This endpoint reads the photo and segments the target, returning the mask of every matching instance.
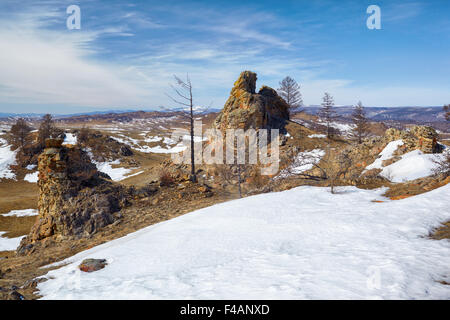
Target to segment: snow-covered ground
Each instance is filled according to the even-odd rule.
[[[16,151],[12,151],[10,145],[8,145],[6,140],[2,138],[0,138],[0,179],[15,179],[15,175],[13,171],[10,169],[10,165],[11,165],[15,164],[16,158]]]
[[[127,145],[136,151],[144,153],[163,153],[167,154],[172,153],[178,153],[186,150],[186,146],[182,142],[178,143],[172,139],[168,137],[154,136],[146,136],[146,132],[138,135],[143,136],[143,140],[138,140],[127,136],[123,134],[119,134],[119,136],[112,136],[110,137],[119,142]],[[158,143],[160,142],[167,147],[161,145],[151,146],[142,143]],[[204,141],[205,138],[198,137],[194,137],[194,142]],[[187,137],[183,137],[184,140],[190,140],[190,136],[185,136]],[[171,146],[175,144],[175,146]]]
[[[77,143],[77,138],[74,134],[70,133],[66,133],[65,136],[66,134],[64,141],[63,140],[63,145],[76,145]]]
[[[14,238],[9,238],[3,237],[1,236],[7,232],[0,231],[0,251],[5,251],[14,250],[18,247],[23,236]]]
[[[388,144],[380,153],[377,159],[370,165],[365,168],[365,170],[378,169],[382,169],[382,162],[391,158],[398,147],[403,145],[404,144],[402,140],[396,140],[388,143]]]
[[[349,124],[336,122],[332,122],[331,125],[333,127],[339,130],[343,135],[347,135],[352,131],[355,126],[353,124]]]
[[[325,151],[320,149],[314,149],[314,150],[299,152],[291,165],[286,169],[282,170],[276,178],[285,178],[294,175],[313,169],[314,165],[320,162],[324,155],[325,155]]]
[[[10,216],[21,217],[34,216],[38,215],[38,210],[34,209],[25,209],[21,210],[13,210],[7,213],[1,214],[0,215],[4,216],[5,217],[12,217]]]
[[[370,165],[365,168],[365,171],[372,169],[382,169],[380,175],[389,180],[397,183],[414,180],[432,175],[434,170],[438,165],[435,161],[441,160],[445,157],[445,153],[441,154],[425,154],[419,150],[412,151],[401,156],[401,159],[387,166],[383,167],[382,162],[391,158],[398,147],[405,143],[401,140],[397,140],[389,143],[382,151],[377,159]],[[449,150],[444,151],[449,153]]]
[[[257,195],[212,206],[146,228],[126,236],[80,253],[64,261],[70,264],[47,273],[49,280],[37,285],[44,299],[378,299],[450,299],[450,287],[438,281],[450,281],[450,242],[446,240],[437,241],[426,238],[431,230],[450,218],[449,201],[450,184],[427,193],[399,201],[391,201],[382,197],[383,190],[364,190],[353,187],[343,187],[338,194],[331,195],[328,188],[304,186],[282,192]],[[92,273],[81,273],[77,267],[84,258],[106,258],[109,264],[103,269]],[[371,202],[375,199],[386,201],[382,203]]]
[[[171,147],[165,148],[159,145],[154,147],[144,146],[142,146],[138,148],[133,148],[136,150],[145,153],[163,153],[167,154],[174,153],[178,153],[184,151],[187,147],[182,143],[180,143],[173,147]]]
[[[408,153],[404,154],[400,160],[388,166],[384,167],[380,174],[382,176],[395,183],[414,180],[420,178],[429,176],[433,174],[433,170],[439,166],[435,161],[444,159],[444,154],[425,154],[419,150],[415,150]]]
[[[313,135],[309,135],[308,138],[324,138],[328,137],[324,134],[311,134]]]
[[[335,121],[334,121],[330,123],[330,126],[338,130],[344,136],[346,136],[351,133],[351,132],[355,126],[352,124],[343,123]],[[319,120],[318,123],[322,125],[326,126],[326,122],[322,120]]]
[[[36,183],[38,182],[38,178],[39,172],[37,171],[35,172],[26,174],[24,178],[24,180],[29,182],[32,183]]]
[[[108,161],[102,162],[95,161],[93,156],[92,151],[89,147],[85,149],[92,162],[92,163],[96,165],[98,171],[105,173],[109,175],[113,181],[120,181],[125,179],[131,176],[130,173],[137,168],[131,168],[115,167],[120,164],[120,159],[112,161]],[[115,166],[113,169],[113,165]]]
[[[120,167],[113,168],[112,165],[116,165],[120,164],[120,160],[114,160],[116,161],[104,162],[97,162],[93,161],[99,171],[105,173],[109,175],[113,181],[120,181],[126,179],[128,174],[134,169],[131,169]]]
[[[7,232],[5,231],[0,231],[0,251],[15,250],[18,246],[19,245],[21,240],[24,236],[13,238],[8,238],[1,236]],[[34,216],[38,215],[38,211],[35,209],[24,209],[22,210],[13,210],[7,213],[0,213],[0,216],[7,217],[20,217],[18,218],[25,217]]]

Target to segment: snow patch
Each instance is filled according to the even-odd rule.
[[[400,183],[399,182],[409,181],[429,176],[433,174],[433,170],[437,168],[438,164],[435,161],[444,159],[445,155],[443,154],[425,154],[419,150],[415,150],[403,155],[401,159],[391,165],[384,167],[379,174],[392,182]]]
[[[313,135],[309,135],[308,138],[324,138],[328,137],[324,134],[311,134]]]
[[[6,140],[2,138],[0,138],[0,179],[15,179],[16,176],[15,176],[14,172],[10,169],[10,165],[14,165],[16,162],[16,155],[17,151],[12,151]]]
[[[38,181],[38,177],[39,173],[37,170],[36,172],[30,173],[25,175],[24,180],[25,181],[27,181],[31,183],[37,183]]]
[[[24,236],[13,238],[6,238],[1,236],[7,232],[4,232],[0,231],[0,251],[8,251],[17,250],[15,249],[19,246],[20,242]]]
[[[353,187],[344,187],[339,194],[331,195],[328,188],[304,186],[281,192],[258,195],[215,205],[143,229],[123,237],[82,252],[60,263],[70,263],[47,274],[48,281],[37,284],[44,299],[304,299],[450,299],[450,287],[439,282],[449,276],[450,254],[450,242],[430,240],[427,236],[431,230],[450,218],[448,207],[450,184],[424,194],[402,200],[373,203],[373,199],[380,198],[384,190],[364,190]],[[83,273],[76,267],[85,258],[103,258],[108,260],[108,267],[93,273]],[[374,275],[378,275],[379,282],[374,282]]]
[[[39,214],[38,210],[36,209],[24,209],[22,210],[13,210],[8,213],[2,214],[0,214],[1,215],[5,217],[11,217],[13,216],[18,217],[22,217],[35,216]]]
[[[70,133],[66,133],[65,136],[65,138],[62,144],[65,145],[76,145],[77,143],[77,138],[74,134]]]
[[[320,149],[315,149],[310,151],[299,152],[293,162],[288,168],[281,171],[277,178],[284,178],[304,172],[313,169],[314,165],[320,162],[321,158],[325,155],[325,151]]]
[[[113,181],[119,181],[123,180],[127,178],[127,174],[128,174],[134,169],[129,169],[121,167],[115,168],[112,167],[112,165],[116,165],[120,164],[120,160],[114,160],[116,161],[104,162],[93,162],[97,167],[98,170],[109,175]]]
[[[396,140],[388,143],[388,144],[380,153],[377,159],[370,165],[365,168],[364,172],[368,170],[375,169],[382,169],[382,162],[391,158],[398,147],[403,145],[405,143],[401,140]]]

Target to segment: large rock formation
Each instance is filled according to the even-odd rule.
[[[417,149],[421,150],[425,153],[433,153],[440,152],[437,142],[438,133],[432,127],[426,126],[415,126],[408,131],[407,130],[401,131],[394,128],[391,128],[386,131],[385,136],[386,141],[388,142],[402,139],[404,143],[402,150],[408,152]]]
[[[90,160],[88,154],[79,148],[62,146],[62,139],[47,139],[46,148],[40,156],[38,161],[39,177],[38,185],[39,189],[39,200],[38,204],[39,216],[29,235],[23,239],[18,249],[19,254],[25,253],[31,250],[36,242],[52,236],[74,237],[78,238],[89,235],[120,218],[120,209],[127,203],[126,196],[127,190],[123,187],[110,181],[108,176],[98,171],[96,167]]]
[[[279,129],[284,130],[285,123],[289,118],[289,106],[277,93],[274,89],[264,86],[260,89],[258,93],[255,92],[256,86],[257,74],[250,71],[245,71],[240,74],[231,91],[230,95],[223,109],[214,122],[214,127],[223,131],[227,129],[247,129],[251,128],[256,129]]]

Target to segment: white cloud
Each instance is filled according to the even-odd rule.
[[[121,28],[107,28],[96,31],[71,31],[64,29],[57,31],[45,29],[49,19],[57,17],[55,12],[46,9],[41,12],[27,13],[22,13],[8,20],[3,19],[0,25],[0,71],[1,103],[54,103],[97,106],[125,105],[138,103],[148,93],[141,87],[136,85],[134,76],[127,73],[124,67],[96,61],[89,56],[95,52],[94,41],[104,34],[125,35]]]
[[[268,33],[267,27],[284,25],[275,16],[257,13],[248,16],[244,23],[241,15],[233,12],[220,18],[211,12],[205,13],[186,13],[194,23],[186,23],[182,20],[169,25],[163,25],[134,11],[120,14],[117,21],[127,21],[138,28],[131,33],[128,25],[120,23],[99,28],[74,31],[49,29],[48,25],[61,20],[61,12],[42,7],[7,16],[3,15],[0,22],[0,108],[8,103],[33,104],[54,104],[110,108],[116,107],[151,108],[171,103],[164,93],[169,92],[173,74],[183,75],[189,73],[194,84],[196,104],[220,107],[225,101],[232,85],[241,71],[249,69],[258,73],[258,86],[265,84],[276,88],[280,79],[289,74],[301,83],[305,104],[319,104],[325,90],[334,95],[337,104],[352,104],[361,99],[366,105],[438,105],[449,99],[448,90],[441,88],[391,87],[387,86],[367,87],[350,79],[328,79],[326,72],[334,62],[330,61],[306,59],[302,57],[303,48],[275,29]],[[186,28],[201,33],[201,37],[174,37],[151,42],[144,39],[142,46],[130,53],[113,52],[115,59],[100,59],[109,55],[98,43],[104,36],[134,40],[134,33],[148,28],[163,30],[181,30]],[[311,44],[315,39],[305,39],[304,43]]]

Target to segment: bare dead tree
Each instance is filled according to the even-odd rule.
[[[190,123],[190,141],[191,171],[190,180],[193,182],[197,182],[196,170],[195,169],[194,130],[194,119],[193,90],[193,86],[188,74],[186,76],[186,80],[183,80],[175,75],[174,76],[175,81],[175,85],[170,85],[174,92],[175,97],[168,95],[171,100],[177,104],[183,107],[182,109],[188,109],[187,111],[183,110],[182,112],[188,119]]]
[[[302,95],[300,91],[300,85],[292,78],[287,76],[279,83],[280,87],[277,90],[279,95],[286,101],[290,108],[297,108],[303,105]]]
[[[337,133],[336,132],[332,126],[332,122],[337,118],[337,114],[334,109],[334,100],[332,96],[328,93],[325,93],[323,99],[322,107],[320,109],[318,113],[319,117],[324,121],[326,126],[327,136],[328,138],[332,138],[332,136]]]
[[[345,150],[341,151],[332,148],[328,145],[325,151],[325,154],[318,152],[302,152],[298,154],[292,164],[285,170],[290,174],[302,179],[317,181],[327,181],[331,189],[331,193],[334,194],[336,183],[342,178],[346,178],[353,164],[352,158],[349,155],[348,151]]]
[[[369,133],[369,123],[365,113],[365,110],[360,100],[357,105],[354,108],[354,110],[351,117],[352,121],[355,126],[352,130],[351,134],[353,138],[357,140],[359,144],[361,144],[364,137],[365,138]]]
[[[228,184],[233,185],[237,184],[238,190],[239,198],[243,198],[243,185],[246,178],[249,174],[249,166],[245,164],[217,164],[215,170],[220,178]]]
[[[28,136],[30,132],[32,129],[31,128],[23,118],[19,118],[16,122],[11,128],[10,131],[12,138],[13,142],[16,146],[21,148],[22,152],[24,149],[24,147],[28,141]]]

